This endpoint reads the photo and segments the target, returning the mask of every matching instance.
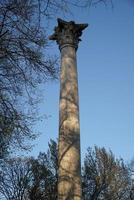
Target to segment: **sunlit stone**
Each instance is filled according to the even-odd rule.
[[[80,150],[80,138],[79,115],[79,109],[78,92],[77,71],[76,56],[76,52],[80,38],[78,38],[82,35],[82,31],[89,25],[85,24],[76,24],[72,21],[68,22],[58,19],[58,25],[55,29],[54,35],[50,36],[50,40],[56,40],[59,46],[61,53],[61,71],[60,80],[61,84],[60,89],[60,105],[59,128],[59,139],[58,162],[58,200],[82,200],[81,179],[81,173]]]

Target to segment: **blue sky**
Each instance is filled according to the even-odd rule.
[[[122,157],[128,162],[134,155],[134,94],[133,90],[134,86],[134,4],[128,3],[131,0],[114,0],[114,10],[112,10],[109,5],[107,8],[100,4],[95,8],[90,8],[89,10],[73,9],[74,15],[63,18],[68,21],[73,20],[78,23],[89,23],[89,27],[83,32],[82,38],[82,42],[80,42],[77,53],[77,57],[79,89],[80,113],[81,141],[81,148],[82,160],[86,152],[87,147],[96,145],[100,147],[104,147],[107,149],[111,149],[117,157]],[[40,105],[39,112],[40,112],[49,116],[41,122],[34,128],[42,133],[40,137],[35,142],[36,144],[33,150],[30,154],[36,156],[37,156],[40,151],[46,151],[48,142],[50,138],[54,139],[58,138],[59,93],[59,82],[50,82],[43,86],[43,91],[42,95],[43,101]],[[49,51],[60,55],[58,47],[54,42]],[[56,18],[50,25],[50,34],[53,33],[53,28],[57,23]],[[59,15],[55,17],[63,17]]]

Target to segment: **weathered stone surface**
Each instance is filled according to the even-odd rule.
[[[75,22],[73,21],[67,22],[61,19],[58,19],[58,26],[53,30],[55,30],[54,34],[49,37],[50,40],[56,40],[58,44],[60,49],[65,45],[72,45],[77,49],[79,41],[81,41],[80,36],[82,35],[82,31],[89,25],[87,24],[75,24]]]
[[[77,70],[76,55],[76,51],[80,37],[82,33],[82,30],[86,28],[88,24],[76,24],[73,22],[66,22],[58,18],[58,27],[55,28],[55,33],[49,38],[52,40],[56,40],[59,45],[61,52],[61,69],[60,82],[61,80],[60,89],[60,105],[59,128],[59,148],[58,163],[59,167],[58,178],[58,200],[82,200],[81,181],[81,172],[80,149],[80,138],[79,115],[79,110],[78,91]]]

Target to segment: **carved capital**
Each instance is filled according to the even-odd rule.
[[[56,40],[56,41],[58,44],[60,49],[67,45],[69,45],[73,46],[77,49],[79,41],[81,41],[80,36],[82,35],[82,31],[89,25],[87,24],[75,24],[75,22],[73,21],[67,22],[63,20],[58,18],[58,25],[59,26],[55,27],[54,32],[55,30],[54,34],[49,37],[50,40]]]

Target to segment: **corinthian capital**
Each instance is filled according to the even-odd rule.
[[[77,24],[73,21],[67,22],[63,20],[58,18],[58,25],[59,26],[55,27],[54,32],[55,30],[54,34],[49,37],[50,40],[56,40],[56,41],[58,44],[60,49],[67,45],[69,45],[73,46],[77,49],[79,41],[81,41],[80,36],[82,35],[82,31],[89,25],[87,24]]]

